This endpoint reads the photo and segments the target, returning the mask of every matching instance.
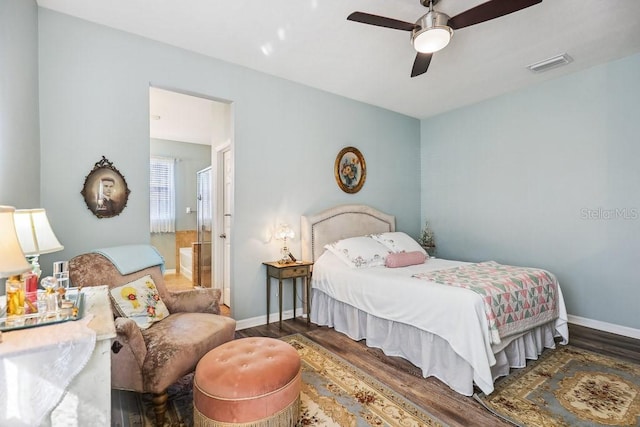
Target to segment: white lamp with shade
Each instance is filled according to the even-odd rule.
[[[15,211],[14,215],[17,234],[20,245],[25,256],[29,259],[34,273],[40,276],[41,272],[38,260],[40,255],[63,250],[64,246],[60,244],[51,227],[44,209],[21,209]]]
[[[294,260],[290,256],[289,250],[287,246],[287,238],[291,239],[295,237],[295,232],[286,224],[280,224],[275,234],[275,238],[279,240],[283,240],[283,246],[281,250],[281,258],[278,263],[284,264],[288,262]]]
[[[11,278],[7,282],[7,287],[14,286],[14,281],[18,284],[16,290],[20,290],[21,283],[19,280],[19,274],[30,270],[31,266],[27,261],[19,243],[16,231],[14,217],[15,208],[10,206],[0,206],[0,278]],[[21,295],[15,295],[7,289],[7,314],[12,314],[12,308],[15,304],[15,300],[10,300],[10,294],[20,299]],[[2,340],[2,333],[0,330],[0,343]],[[8,306],[10,302],[14,302],[12,306]]]
[[[23,252],[17,236],[14,218],[15,208],[10,206],[0,206],[0,278],[4,278],[23,273],[30,270],[31,266],[27,261]]]

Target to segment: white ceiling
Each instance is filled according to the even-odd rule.
[[[418,118],[424,118],[605,62],[640,52],[640,0],[549,0],[510,15],[456,31],[449,46],[435,54],[428,73],[415,78],[409,78],[415,54],[406,32],[371,26],[345,20],[352,11],[361,11],[414,23],[426,10],[418,0],[273,0],[265,1],[227,0],[36,0],[40,6],[176,46]],[[568,65],[538,74],[526,70],[527,65],[565,52],[575,60]],[[435,9],[452,16],[480,4],[484,0],[440,0]]]
[[[150,137],[160,139],[193,143],[207,145],[212,145],[214,132],[218,121],[215,115],[214,102],[210,100],[185,94],[178,93],[158,88],[151,87],[149,92],[150,112]]]

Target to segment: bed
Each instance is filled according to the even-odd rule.
[[[495,379],[509,374],[511,368],[524,368],[527,359],[536,359],[545,348],[555,348],[557,336],[561,344],[568,343],[567,313],[560,288],[552,274],[556,286],[552,298],[557,315],[525,329],[500,338],[493,334],[483,298],[477,293],[465,288],[444,285],[431,281],[450,272],[484,265],[432,258],[423,263],[399,268],[387,268],[383,264],[359,269],[346,265],[336,251],[324,249],[334,242],[359,239],[359,236],[395,234],[395,217],[365,205],[343,205],[301,218],[302,257],[315,261],[311,284],[311,321],[316,324],[331,327],[355,340],[365,339],[368,346],[382,349],[387,355],[405,358],[421,369],[424,377],[434,376],[459,393],[470,396],[474,393],[474,385],[487,394],[492,393]]]

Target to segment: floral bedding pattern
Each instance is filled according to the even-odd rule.
[[[454,286],[472,290],[482,297],[489,327],[489,332],[492,344],[499,344],[501,339],[524,331],[551,321],[558,317],[558,283],[554,275],[548,272],[540,269],[502,265],[492,261],[466,265],[455,268],[415,274],[412,277],[446,285]]]

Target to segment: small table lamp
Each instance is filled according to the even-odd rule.
[[[5,278],[11,276],[20,274],[31,269],[31,267],[27,261],[21,247],[17,236],[14,218],[14,214],[15,208],[10,206],[0,206],[0,278]]]
[[[281,224],[278,228],[275,234],[276,239],[283,240],[283,246],[281,250],[281,258],[278,263],[284,264],[290,261],[291,259],[289,255],[289,250],[287,246],[287,238],[295,238],[295,232],[286,224]]]
[[[16,231],[14,217],[15,208],[10,206],[0,206],[0,278],[4,278],[20,274],[30,270],[31,266],[27,261],[19,243]],[[2,342],[2,332],[0,332],[0,342]]]
[[[24,254],[29,260],[32,266],[32,271],[40,277],[41,272],[38,260],[39,255],[59,251],[64,249],[56,237],[49,223],[46,213],[44,209],[21,209],[14,212],[16,230],[20,245]]]

